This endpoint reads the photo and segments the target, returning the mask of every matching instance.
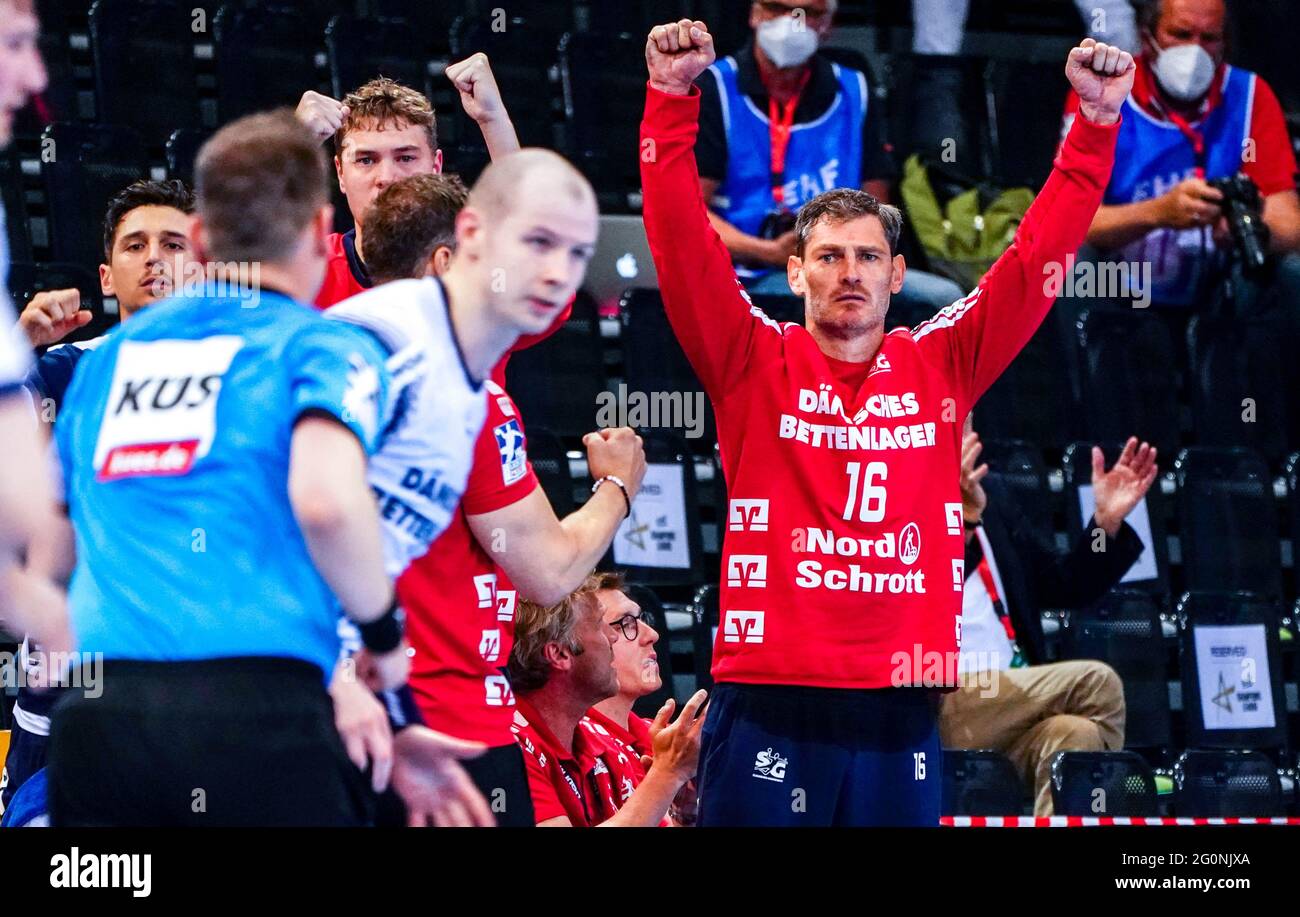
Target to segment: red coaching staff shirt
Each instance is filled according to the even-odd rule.
[[[407,636],[413,652],[409,683],[427,725],[436,730],[494,747],[510,745],[515,699],[504,671],[512,647],[516,594],[508,579],[474,535],[465,516],[495,511],[527,497],[539,483],[528,460],[523,423],[509,395],[496,383],[488,380],[488,416],[478,439],[467,487],[455,518],[426,554],[412,563],[398,581],[398,595],[407,615]]]
[[[1056,167],[1020,227],[1014,242],[972,293],[914,329],[886,333],[873,361],[848,364],[825,356],[805,327],[773,321],[752,306],[736,279],[727,250],[708,220],[693,152],[700,94],[670,95],[648,87],[641,146],[645,222],[669,321],[715,407],[722,463],[729,495],[713,673],[716,681],[857,689],[909,685],[952,687],[956,681],[965,545],[958,480],[962,419],[1038,328],[1054,300],[1047,293],[1048,266],[1075,252],[1084,238],[1110,174],[1118,126],[1102,127],[1077,119],[1056,161]]]
[[[574,731],[572,753],[549,731],[525,696],[519,696],[512,729],[523,752],[536,821],[540,823],[553,818],[567,816],[574,827],[593,827],[611,818],[627,800],[644,775],[639,760],[584,719]]]

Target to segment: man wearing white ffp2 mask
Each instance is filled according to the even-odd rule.
[[[700,95],[700,130],[695,148],[703,193],[710,206],[710,219],[731,254],[741,281],[752,295],[791,295],[785,268],[795,248],[793,222],[800,206],[820,193],[837,188],[863,189],[886,203],[896,167],[882,137],[882,117],[864,69],[823,48],[837,8],[836,0],[753,0],[748,11],[752,40],[728,57],[718,59],[696,82]],[[910,269],[894,304],[930,315],[963,296],[965,291],[948,279]]]
[[[1278,298],[1300,323],[1300,201],[1295,184],[1296,160],[1278,99],[1263,78],[1225,62],[1226,0],[1149,0],[1139,7],[1143,45],[1133,90],[1124,107],[1115,168],[1079,259],[1151,266],[1142,290],[1110,291],[1108,296],[1146,300],[1160,306],[1194,307],[1205,303],[1219,292],[1236,244],[1225,213],[1225,199],[1214,180],[1244,174],[1258,188],[1277,270],[1261,274]],[[1076,105],[1072,98],[1066,112],[1067,126]],[[1250,3],[1243,3],[1243,14],[1250,15]]]

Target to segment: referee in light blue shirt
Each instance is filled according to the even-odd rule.
[[[322,279],[332,213],[327,201],[327,168],[318,143],[287,110],[240,119],[217,133],[201,150],[196,167],[198,213],[192,235],[201,259],[232,271],[150,307],[84,359],[55,430],[78,554],[68,597],[79,651],[104,657],[103,696],[75,693],[53,712],[49,768],[50,802],[54,825],[355,825],[369,820],[366,791],[337,734],[326,683],[339,651],[335,625],[340,602],[375,658],[381,687],[404,683],[407,664],[392,584],[384,572],[376,509],[365,479],[366,458],[386,420],[389,381],[379,343],[361,329],[325,320],[309,305]],[[259,270],[260,286],[240,286],[230,266],[237,264]]]

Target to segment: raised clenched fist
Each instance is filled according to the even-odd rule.
[[[1111,124],[1118,120],[1121,106],[1133,87],[1136,65],[1131,54],[1117,47],[1097,42],[1091,38],[1085,38],[1078,46],[1072,49],[1067,60],[1066,75],[1080,100],[1080,110],[1086,119],[1094,123],[1104,125]]]
[[[621,478],[627,490],[629,500],[635,499],[646,470],[646,463],[643,440],[629,427],[605,429],[587,434],[582,440],[587,450],[589,472],[596,479],[611,475]]]
[[[692,83],[716,58],[713,41],[704,22],[696,20],[682,19],[676,22],[654,27],[649,34],[645,52],[651,87],[661,91],[679,95],[689,93]]]
[[[314,133],[318,140],[323,141],[336,133],[341,126],[349,111],[348,106],[341,102],[323,94],[309,90],[303,94],[294,115]]]
[[[73,331],[90,322],[93,316],[91,310],[81,308],[80,292],[76,289],[65,289],[38,292],[24,309],[19,318],[19,323],[31,344],[36,347],[54,344]]]

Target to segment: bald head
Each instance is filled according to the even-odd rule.
[[[526,200],[535,200],[538,194],[544,194],[556,205],[596,210],[596,195],[587,179],[563,157],[549,150],[538,148],[525,148],[494,160],[484,171],[470,191],[468,206],[477,210],[488,219],[499,219],[513,212]]]

